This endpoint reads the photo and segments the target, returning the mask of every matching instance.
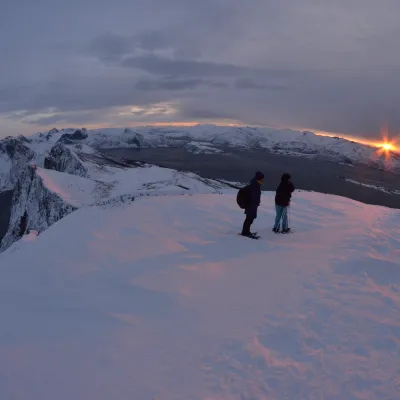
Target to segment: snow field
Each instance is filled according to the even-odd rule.
[[[236,191],[223,194],[203,194],[147,198],[109,209],[94,207],[80,209],[66,217],[38,236],[32,234],[0,255],[0,305],[2,320],[0,335],[0,394],[5,399],[54,400],[86,399],[229,400],[399,399],[400,324],[399,211],[365,205],[343,198],[313,193],[295,193],[291,211],[291,225],[297,232],[292,235],[276,235],[271,232],[273,217],[273,193],[263,193],[260,211],[253,228],[263,236],[257,241],[238,236],[244,216],[235,203]]]

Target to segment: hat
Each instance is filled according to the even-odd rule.
[[[281,181],[289,181],[291,179],[291,175],[287,173],[284,173],[281,178]]]
[[[255,179],[257,180],[261,180],[264,179],[264,175],[261,171],[257,171],[255,175]]]

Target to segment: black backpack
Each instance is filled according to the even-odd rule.
[[[250,185],[243,186],[245,187],[240,188],[237,194],[237,202],[238,206],[242,209],[244,209],[248,206],[249,200],[250,189]]]

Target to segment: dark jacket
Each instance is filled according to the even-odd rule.
[[[257,218],[257,210],[260,204],[261,196],[261,186],[254,177],[250,183],[249,198],[248,205],[245,210],[245,214],[251,217],[256,218]]]
[[[289,178],[284,175],[276,191],[275,202],[275,204],[281,206],[281,207],[285,207],[289,206],[291,198],[291,194],[294,192],[295,188],[293,184],[290,180],[290,176]]]

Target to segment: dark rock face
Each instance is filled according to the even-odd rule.
[[[8,137],[1,141],[0,142],[0,153],[6,153],[10,159],[14,159],[20,156],[24,156],[27,158],[33,158],[34,154],[33,151],[23,144],[23,142],[18,138],[12,137]]]
[[[137,133],[136,134],[129,129],[130,128],[125,128],[124,130],[124,134],[133,136],[131,138],[127,140],[127,143],[130,145],[135,145],[138,149],[142,149],[140,148],[144,147],[144,139],[142,135]]]
[[[84,177],[87,176],[87,171],[80,159],[67,147],[62,143],[60,142],[54,146],[50,152],[48,157],[45,158],[44,163],[44,168],[54,170],[61,172],[65,172],[71,174]]]
[[[62,135],[58,142],[66,144],[72,144],[78,141],[84,140],[88,138],[88,135],[85,129],[81,129],[83,130],[77,130],[73,133],[71,134],[67,133]]]
[[[22,142],[27,143],[31,143],[31,140],[26,137],[22,135],[18,135],[20,136],[16,136],[18,137],[16,138]]]
[[[52,128],[49,132],[45,133],[44,132],[40,133],[39,137],[43,140],[49,141],[52,137],[54,135],[60,132],[59,131],[59,130],[55,128]]]
[[[21,137],[17,138],[13,137],[8,137],[0,141],[0,163],[3,168],[0,172],[0,191],[12,190],[21,172],[26,166],[35,156],[35,152],[30,149],[26,144],[26,140],[22,140]]]
[[[7,231],[9,223],[11,211],[13,191],[12,190],[8,190],[0,193],[0,243],[4,236]]]
[[[20,219],[19,230],[19,235],[17,236],[21,237],[25,234],[27,226],[27,224],[28,214],[26,210],[25,211],[23,215]]]

